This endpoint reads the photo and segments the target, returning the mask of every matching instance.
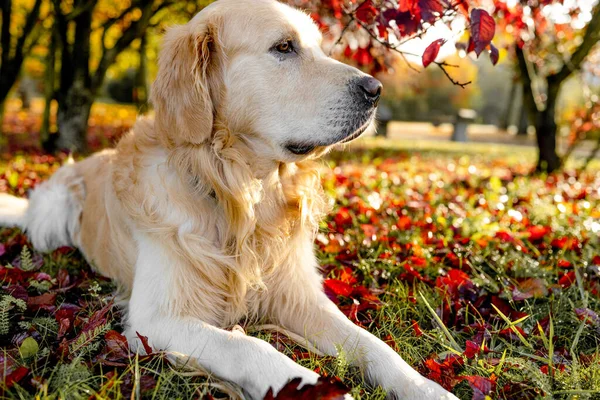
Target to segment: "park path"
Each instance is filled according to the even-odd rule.
[[[453,125],[448,123],[437,126],[426,122],[411,122],[391,121],[388,126],[388,138],[394,140],[410,140],[437,141],[446,142],[450,141],[453,129]],[[536,148],[536,141],[534,135],[515,135],[491,125],[470,124],[467,131],[469,142],[474,143],[484,143],[531,147]],[[590,154],[596,145],[595,141],[588,140],[581,142],[573,153],[574,156],[585,158]],[[567,140],[563,138],[559,138],[559,151],[562,155],[566,150],[568,146]],[[595,157],[600,159],[600,151]]]

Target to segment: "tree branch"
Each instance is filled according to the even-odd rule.
[[[336,46],[341,43],[342,40],[345,33],[350,26],[354,21],[356,17],[352,14],[350,14],[350,19],[346,25],[343,28],[338,39],[336,41],[332,46],[329,52],[330,57],[332,53]]]
[[[97,0],[88,0],[87,2],[76,8],[72,11],[69,13],[64,15],[65,20],[67,21],[71,21],[73,20],[83,13],[88,11],[94,8],[97,2]]]
[[[141,17],[136,21],[132,22],[130,26],[125,30],[112,48],[106,49],[102,42],[103,49],[102,56],[97,68],[92,78],[92,91],[96,91],[101,86],[108,69],[115,61],[118,55],[123,51],[136,39],[141,38],[148,26],[151,18],[157,10],[154,7],[153,0],[142,0],[140,4],[142,11]]]
[[[11,40],[10,35],[10,25],[12,10],[12,0],[0,0],[2,3],[2,27],[0,33],[0,44],[2,47],[2,51],[0,68],[0,75],[3,75],[1,71],[6,68],[10,55],[10,44]]]
[[[15,58],[23,58],[25,43],[26,40],[35,26],[39,18],[39,13],[42,1],[43,0],[36,0],[32,9],[30,13],[28,14],[22,35],[18,38],[15,55]],[[34,42],[38,40],[35,38]]]
[[[536,114],[542,110],[540,106],[536,101],[533,85],[533,81],[525,54],[522,48],[516,46],[515,50],[523,92],[523,101],[528,118],[528,123],[535,123]]]
[[[554,84],[560,84],[574,72],[580,68],[583,62],[594,46],[600,39],[600,4],[596,5],[596,6],[583,38],[582,42],[579,46],[565,63],[559,72],[548,76],[548,82]]]
[[[102,26],[103,30],[100,42],[102,46],[103,52],[105,51],[105,41],[106,35],[108,31],[115,23],[124,18],[127,14],[131,12],[135,9],[139,7],[139,3],[135,1],[128,7],[117,17],[108,19]]]
[[[380,44],[389,49],[401,55],[409,65],[408,59],[407,61],[406,56],[421,57],[418,55],[413,53],[402,51],[397,48],[386,41],[381,40],[378,36],[371,31],[368,26],[367,26],[359,20],[355,20],[362,28],[366,30],[369,35],[376,41]],[[472,83],[471,81],[465,82],[460,82],[454,79],[449,73],[445,67],[456,67],[456,66],[443,62],[434,61],[433,63],[437,65],[443,72],[450,81],[451,83],[464,89],[467,86]],[[420,72],[415,67],[410,66],[414,71]]]

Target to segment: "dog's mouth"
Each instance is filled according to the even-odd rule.
[[[285,146],[287,150],[296,155],[305,155],[311,152],[317,147],[319,147],[317,145],[299,144],[289,144]]]
[[[329,146],[337,144],[344,144],[352,141],[360,137],[367,129],[370,125],[373,120],[375,112],[366,120],[366,122],[357,129],[351,133],[347,135],[343,135],[341,138],[337,138],[331,142],[321,143],[316,144],[302,143],[288,143],[285,147],[287,150],[295,155],[306,155],[310,153],[319,147]]]

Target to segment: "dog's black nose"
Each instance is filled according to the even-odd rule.
[[[381,94],[382,88],[383,86],[380,81],[370,76],[366,76],[359,79],[357,83],[362,90],[366,96],[367,100],[376,105],[378,101]]]

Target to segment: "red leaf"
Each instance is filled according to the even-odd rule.
[[[513,329],[509,328],[505,328],[499,332],[499,335],[513,341],[518,341],[520,340],[519,336],[515,333]],[[515,329],[526,339],[527,335],[524,330],[520,327],[518,326],[514,326]]]
[[[478,57],[484,49],[489,45],[490,45],[495,33],[495,22],[488,12],[482,9],[473,9],[471,12],[471,36],[475,47],[474,49]]]
[[[377,24],[378,33],[379,37],[387,41],[389,37],[389,32],[388,34],[387,26],[380,22],[380,23]]]
[[[360,5],[356,11],[355,15],[358,20],[363,22],[367,24],[372,24],[376,17],[378,11],[372,4],[370,0],[367,0]]]
[[[429,23],[433,23],[439,17],[443,14],[444,10],[447,5],[445,0],[419,0],[419,9],[421,16],[422,20]]]
[[[424,67],[429,66],[433,62],[434,62],[437,56],[442,45],[446,42],[445,39],[437,39],[428,46],[425,50],[422,56],[422,62]]]
[[[572,265],[569,261],[562,259],[560,259],[557,264],[559,268],[571,268],[572,266]]]
[[[349,393],[349,389],[337,378],[328,378],[320,377],[315,385],[311,385],[305,384],[302,388],[298,388],[302,382],[301,378],[296,378],[287,383],[279,392],[275,397],[271,388],[269,390],[263,400],[293,400],[300,399],[323,400],[343,400],[345,395]]]
[[[492,296],[491,303],[497,308],[505,315],[509,317],[513,320],[519,319],[524,317],[529,314],[515,310],[505,301],[501,299],[497,296]]]
[[[21,366],[6,376],[4,380],[4,384],[7,388],[11,388],[14,384],[18,382],[22,379],[28,374],[29,370],[28,368]]]
[[[66,334],[67,334],[71,326],[71,321],[67,318],[63,318],[59,320],[59,329],[57,337],[60,339],[61,338]]]
[[[398,10],[402,12],[409,12],[415,14],[418,10],[418,6],[419,0],[399,0],[398,5],[399,5]]]
[[[113,330],[109,330],[105,335],[106,347],[106,352],[108,356],[111,360],[115,360],[119,359],[128,358],[129,354],[129,348],[128,343],[126,337],[119,333]]]
[[[81,334],[96,329],[97,327],[105,324],[107,320],[106,315],[112,307],[114,303],[110,302],[102,308],[94,312],[90,317],[87,322],[82,329]]]
[[[468,275],[464,272],[456,269],[452,269],[447,272],[447,275],[443,276],[439,276],[436,280],[436,286],[441,289],[447,294],[451,296],[452,298],[456,298],[460,293],[461,289],[470,289],[473,285]]]
[[[138,332],[136,330],[136,333],[142,344],[147,355],[148,354],[152,354],[153,352],[153,350],[151,346],[149,345],[147,337],[142,335]]]
[[[531,298],[538,298],[546,296],[548,293],[548,291],[544,280],[539,278],[528,278],[518,283],[518,285],[514,288],[512,292],[513,300],[519,301]]]
[[[351,225],[353,222],[353,220],[348,208],[346,207],[341,207],[338,211],[334,217],[335,222],[338,227],[342,227]],[[356,58],[356,54],[355,56],[352,58]],[[361,49],[359,50],[363,50],[365,49]],[[349,46],[348,49],[350,49]]]
[[[42,309],[53,311],[56,298],[56,293],[45,293],[39,296],[30,297],[27,301],[27,305],[30,310],[34,311]]]
[[[492,62],[493,65],[497,65],[497,64],[499,60],[499,52],[497,48],[492,44],[490,42],[490,58]]]
[[[565,274],[559,279],[558,284],[565,289],[570,287],[576,280],[576,276],[574,271],[570,271]]]
[[[369,65],[373,62],[373,57],[367,48],[359,48],[354,55],[353,58],[358,64],[364,66]]]
[[[528,238],[530,241],[539,241],[543,239],[545,235],[551,232],[551,228],[549,227],[542,226],[538,225],[534,226],[531,226],[527,228],[527,232]]]
[[[468,19],[469,19],[469,5],[467,1],[468,0],[458,0],[457,3],[455,3],[458,8],[459,12]]]
[[[473,391],[473,400],[483,400],[495,389],[496,383],[496,376],[492,374],[491,378],[487,378],[479,376],[462,376],[458,379],[467,381],[471,387]]]
[[[480,349],[481,349],[479,345],[471,340],[467,340],[466,343],[466,348],[464,354],[467,358],[471,359],[475,357],[475,355],[479,354]]]
[[[58,283],[60,288],[64,288],[70,285],[70,277],[68,271],[65,269],[59,269],[57,277]]]
[[[329,289],[335,294],[339,296],[343,296],[348,297],[352,294],[353,288],[348,284],[339,280],[335,279],[326,279],[324,282],[324,286]]]
[[[415,336],[419,337],[423,335],[423,333],[417,321],[416,320],[412,320],[412,325],[415,335]]]

